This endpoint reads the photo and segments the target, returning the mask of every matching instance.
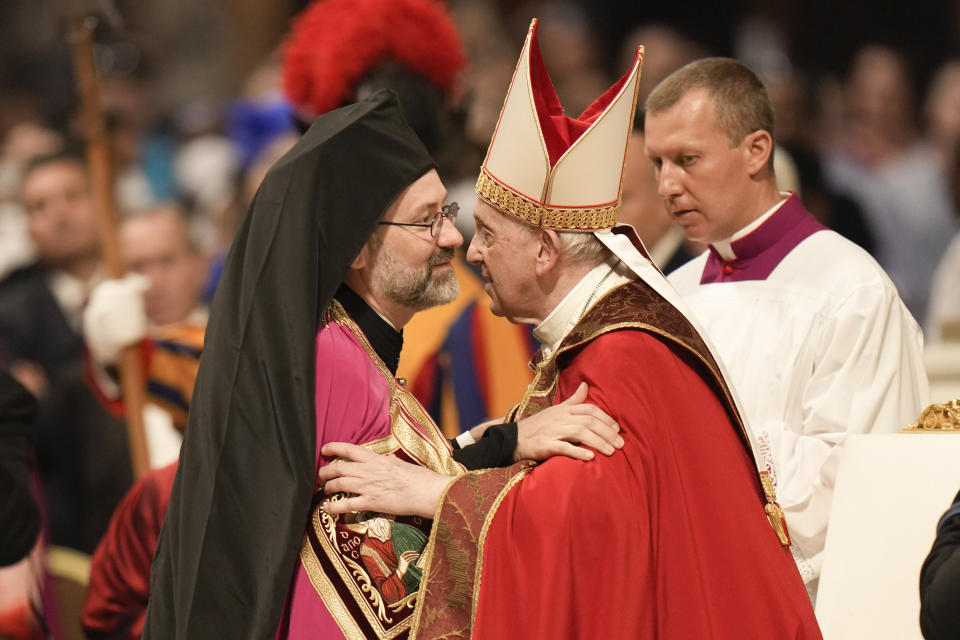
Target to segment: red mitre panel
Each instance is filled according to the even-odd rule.
[[[610,105],[629,79],[632,70],[628,72],[585,110],[579,117],[573,118],[565,115],[541,56],[537,36],[538,23],[532,29],[530,52],[530,79],[534,102],[543,138],[547,148],[551,167],[555,166],[560,158]]]

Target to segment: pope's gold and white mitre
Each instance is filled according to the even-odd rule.
[[[567,117],[564,113],[541,57],[537,40],[537,22],[533,19],[479,177],[476,190],[480,198],[498,209],[531,225],[561,231],[591,232],[611,228],[617,221],[621,199],[622,173],[627,141],[633,122],[643,50],[640,45],[631,69],[577,118]]]

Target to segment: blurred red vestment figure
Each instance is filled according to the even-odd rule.
[[[149,472],[133,486],[120,503],[112,518],[107,531],[97,547],[92,558],[90,580],[81,623],[89,637],[141,638],[148,600],[151,564],[176,473],[177,463],[166,466]]]

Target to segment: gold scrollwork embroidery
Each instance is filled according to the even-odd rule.
[[[351,574],[357,579],[360,584],[360,590],[366,595],[372,606],[376,608],[378,620],[379,619],[389,624],[393,624],[393,619],[387,616],[385,608],[384,602],[379,592],[372,583],[366,571],[350,558],[346,556],[341,556],[351,570]]]
[[[416,606],[418,592],[411,593],[394,604],[387,603],[364,567],[346,553],[333,553],[339,546],[337,539],[337,526],[343,516],[327,514],[319,505],[314,511],[312,525],[328,556],[339,558],[338,572],[355,598],[365,600],[371,608],[363,613],[371,623],[376,620],[384,625],[394,625],[395,618],[390,615],[406,611],[406,619],[402,619],[390,629],[379,625],[377,632],[377,638],[391,639],[409,629],[410,617]],[[335,577],[326,574],[320,567],[308,537],[305,536],[300,556],[310,580],[348,638],[352,639],[356,626],[347,610],[330,583],[330,579]],[[335,501],[345,499],[345,494],[335,494],[328,500]],[[341,537],[346,532],[340,531]]]

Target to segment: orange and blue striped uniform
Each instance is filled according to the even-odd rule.
[[[168,411],[176,428],[182,430],[186,427],[188,413],[203,347],[205,324],[182,324],[169,325],[152,330],[151,336],[142,340],[140,344],[146,378],[147,401]],[[102,380],[103,373],[98,374],[90,356],[87,356],[87,373],[95,392],[106,407],[119,419],[125,414],[122,399],[109,389],[113,384]],[[111,369],[107,371],[116,383],[116,371]]]
[[[176,427],[181,430],[186,427],[187,417],[203,347],[205,326],[180,324],[158,328],[146,343],[145,351],[146,355],[147,389],[149,400],[169,412]]]

